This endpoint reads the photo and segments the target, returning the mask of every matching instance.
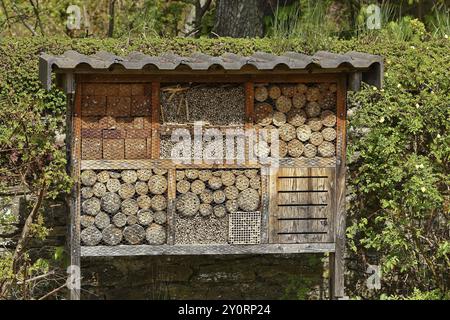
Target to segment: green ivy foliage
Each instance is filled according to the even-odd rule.
[[[256,51],[264,51],[278,54],[287,51],[296,51],[310,54],[320,49],[340,53],[353,50],[383,55],[385,59],[385,82],[382,90],[366,86],[360,92],[349,94],[349,162],[348,184],[349,188],[348,223],[348,295],[361,298],[376,298],[420,296],[418,292],[433,292],[433,297],[448,297],[450,260],[449,217],[450,91],[450,40],[446,38],[416,37],[409,42],[394,41],[387,37],[368,37],[355,40],[338,40],[325,38],[312,44],[306,43],[300,39],[164,39],[158,38],[146,40],[45,38],[8,38],[0,40],[0,141],[2,151],[0,155],[1,175],[12,179],[20,173],[31,187],[44,179],[49,180],[49,197],[66,192],[71,185],[65,173],[64,149],[56,144],[56,132],[64,132],[65,95],[57,89],[46,92],[40,89],[38,78],[38,55],[42,52],[60,54],[69,48],[89,55],[103,49],[122,56],[134,50],[154,55],[170,52],[186,56],[198,51],[216,56],[228,52],[249,55]],[[382,290],[369,291],[364,284],[367,278],[365,271],[368,263],[381,265],[382,273]]]

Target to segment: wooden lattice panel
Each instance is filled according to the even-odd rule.
[[[147,159],[151,157],[151,84],[83,84],[81,100],[81,156],[83,160],[96,160]]]
[[[271,186],[277,189],[272,191],[272,202],[271,223],[273,237],[272,241],[280,243],[330,242],[333,242],[333,215],[335,204],[334,186],[335,184],[335,168],[279,168],[277,175],[273,178],[277,181]]]

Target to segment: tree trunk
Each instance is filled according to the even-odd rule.
[[[227,36],[236,38],[251,37],[262,37],[264,33],[263,23],[264,9],[265,1],[257,0],[219,0],[217,5],[216,24],[213,31],[219,36],[223,37]]]

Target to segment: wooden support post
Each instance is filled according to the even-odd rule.
[[[344,262],[345,248],[346,214],[345,206],[346,190],[346,181],[345,177],[346,171],[346,94],[347,90],[345,77],[342,77],[338,80],[337,87],[337,161],[338,159],[336,174],[336,209],[334,222],[335,224],[335,253],[330,255],[329,263],[330,273],[330,299],[340,299],[345,296],[344,289],[344,280],[345,264]]]
[[[70,193],[69,206],[70,217],[69,234],[70,266],[73,273],[69,276],[81,276],[80,253],[80,195],[80,187],[79,183],[81,156],[81,85],[77,83],[75,95],[74,104],[72,106],[72,94],[68,95],[68,128],[67,128],[69,135],[67,140],[70,145],[69,148],[69,172],[74,184]],[[70,300],[80,300],[80,288],[75,286],[70,289]],[[75,283],[81,284],[81,279],[78,279]]]
[[[160,159],[160,107],[161,109],[160,102],[160,82],[153,82],[151,86],[151,112],[152,116],[151,125],[152,130],[151,139],[151,159]]]

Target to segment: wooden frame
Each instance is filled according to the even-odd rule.
[[[95,256],[159,255],[258,254],[298,253],[330,253],[330,297],[336,299],[344,296],[344,264],[343,260],[345,245],[345,188],[346,114],[346,73],[324,73],[326,74],[287,72],[262,72],[258,74],[202,73],[189,72],[185,73],[167,74],[161,73],[149,75],[137,74],[78,74],[75,96],[73,105],[69,103],[68,114],[68,125],[70,133],[70,172],[75,181],[70,200],[70,243],[71,265],[80,266],[80,257]],[[165,83],[190,82],[215,83],[241,83],[245,89],[245,129],[254,129],[254,85],[258,83],[310,83],[333,82],[337,83],[337,149],[335,158],[325,159],[281,159],[280,168],[335,168],[335,198],[333,202],[333,215],[330,219],[333,231],[332,238],[330,242],[280,244],[280,238],[274,227],[278,222],[276,199],[278,169],[249,162],[242,164],[175,164],[169,159],[160,159],[160,84]],[[168,189],[168,236],[166,245],[145,245],[131,246],[123,245],[112,247],[102,246],[80,247],[80,190],[79,181],[80,171],[86,169],[110,170],[117,169],[140,169],[143,168],[167,168],[169,185],[174,186],[176,169],[185,168],[212,168],[216,169],[251,168],[261,169],[262,185],[261,207],[262,223],[261,244],[255,245],[175,245],[174,231],[176,190],[172,187]],[[84,83],[144,83],[151,87],[151,144],[150,159],[142,160],[81,160],[81,102],[82,88]],[[80,299],[80,291],[75,289],[70,292],[71,299]]]

